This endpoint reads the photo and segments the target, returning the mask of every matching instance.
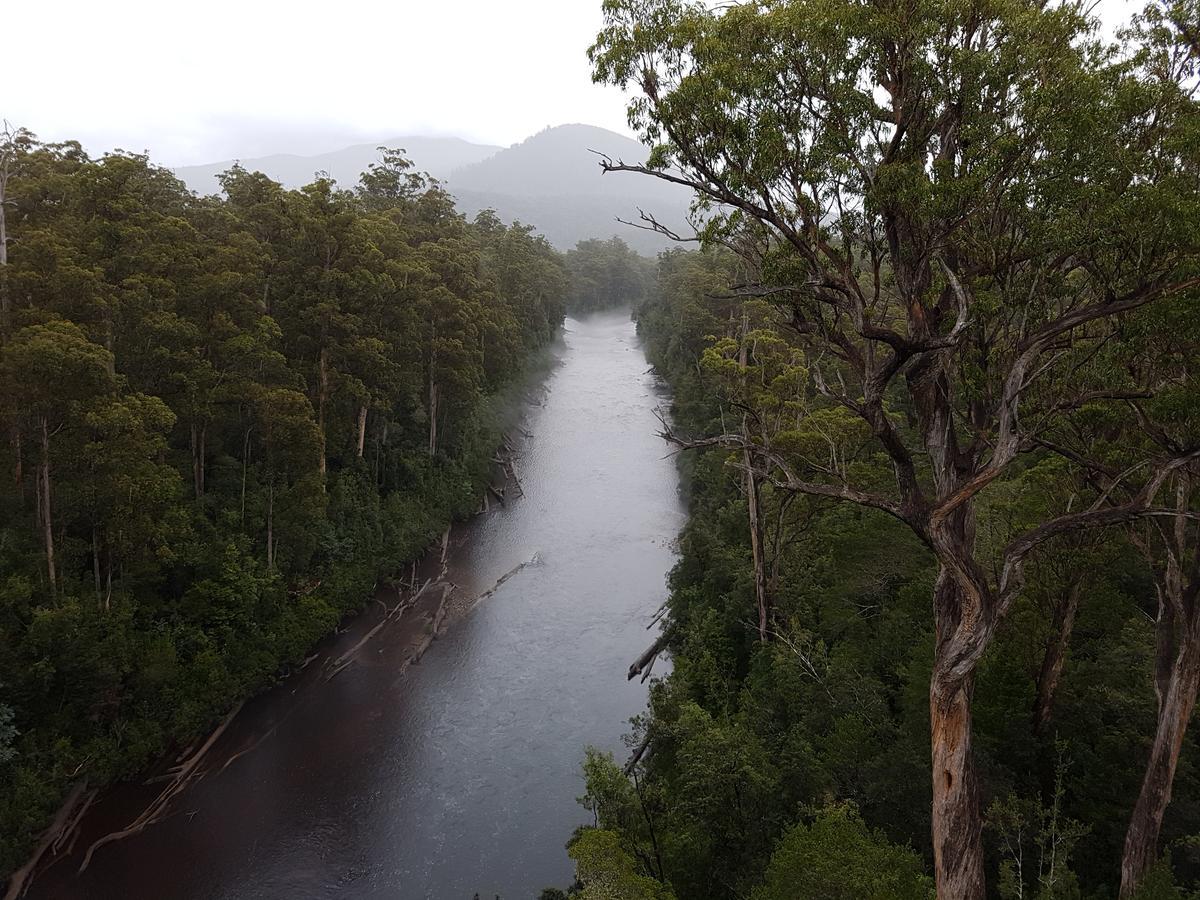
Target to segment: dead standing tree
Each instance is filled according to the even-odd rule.
[[[1121,62],[1089,37],[1089,23],[1077,9],[1034,4],[983,9],[974,4],[923,2],[737,4],[714,11],[672,0],[609,0],[605,26],[591,52],[596,79],[639,90],[630,117],[654,149],[646,166],[605,160],[604,172],[633,172],[685,186],[713,216],[706,235],[717,240],[750,222],[766,227],[775,240],[754,294],[773,296],[790,308],[792,327],[813,358],[833,358],[832,377],[814,379],[823,398],[860,418],[893,469],[896,490],[888,496],[822,475],[809,479],[772,450],[732,433],[684,443],[745,449],[783,474],[786,489],[877,509],[906,523],[932,552],[939,565],[933,599],[935,656],[930,685],[934,856],[939,898],[979,900],[985,896],[980,814],[972,749],[971,706],[976,668],[1022,587],[1026,557],[1047,541],[1078,530],[1120,524],[1156,512],[1156,497],[1181,460],[1158,460],[1125,503],[1104,496],[1092,507],[1052,515],[1008,544],[991,579],[976,547],[977,500],[1067,410],[1124,397],[1128,391],[1088,365],[1128,312],[1199,286],[1191,221],[1199,214],[1198,161],[1169,146],[1173,134],[1197,121],[1197,107],[1170,71],[1146,70]],[[669,232],[648,216],[647,227]]]

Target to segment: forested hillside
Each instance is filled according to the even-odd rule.
[[[1200,887],[1200,756],[1191,719],[1200,686],[1200,143],[1195,2],[1152,4],[1114,47],[1081,6],[1048,4],[785,2],[708,6],[664,0],[607,0],[605,26],[591,52],[597,79],[634,91],[629,116],[655,150],[648,166],[611,165],[611,173],[689,183],[700,207],[718,211],[701,236],[707,251],[661,256],[657,289],[636,313],[653,362],[676,392],[668,436],[680,452],[692,504],[659,640],[630,670],[644,677],[662,649],[673,652],[674,671],[652,688],[650,710],[636,726],[630,763],[589,752],[585,805],[595,819],[571,840],[583,897],[776,898],[1184,898]]]
[[[0,558],[0,872],[12,871],[71,783],[97,784],[134,770],[174,741],[187,741],[305,652],[345,614],[369,601],[374,583],[420,553],[450,520],[475,510],[500,425],[488,403],[558,331],[568,286],[564,263],[543,239],[485,213],[468,223],[445,194],[390,151],[349,191],[322,179],[294,191],[236,166],[221,176],[224,197],[198,197],[144,156],[116,154],[93,160],[76,144],[47,145],[17,131],[0,143]]]

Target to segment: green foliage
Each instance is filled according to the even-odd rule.
[[[922,860],[910,850],[890,844],[882,835],[867,829],[853,806],[843,804],[825,808],[818,812],[810,824],[800,823],[789,829],[777,844],[764,878],[764,884],[751,895],[754,900],[908,900],[928,900],[933,897],[932,880],[924,874]]]
[[[575,248],[567,252],[565,259],[570,279],[570,289],[568,295],[568,309],[576,315],[617,307],[636,307],[646,298],[652,276],[652,263],[636,253],[619,237],[615,236],[607,240],[592,239],[580,241]]]
[[[578,833],[568,846],[568,853],[575,862],[580,889],[572,894],[582,900],[672,900],[674,894],[657,880],[638,874],[633,860],[621,848],[618,835],[609,830],[584,828]]]
[[[295,192],[236,166],[221,176],[224,198],[198,198],[144,156],[118,153],[91,160],[77,144],[42,144],[24,134],[5,144],[8,259],[0,274],[5,310],[0,329],[0,685],[0,873],[15,867],[73,779],[86,775],[95,783],[134,771],[174,742],[191,740],[239,699],[262,688],[368,598],[377,579],[419,555],[452,519],[469,515],[477,504],[498,430],[508,425],[492,403],[557,333],[569,281],[563,259],[527,226],[505,226],[491,216],[467,223],[438,184],[415,172],[400,153],[386,149],[353,192],[322,178]]]

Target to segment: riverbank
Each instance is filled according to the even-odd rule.
[[[117,778],[78,770],[63,780],[63,803],[39,837],[24,865],[5,877],[4,900],[24,896],[37,873],[50,865],[86,868],[106,844],[133,836],[170,815],[177,795],[211,771],[210,758],[221,748],[230,754],[223,766],[251,750],[257,741],[230,748],[229,726],[239,716],[261,705],[261,699],[314,678],[328,680],[369,652],[368,644],[386,628],[389,640],[408,653],[402,667],[417,661],[440,631],[462,612],[465,599],[436,578],[439,558],[443,566],[453,530],[519,490],[513,463],[526,397],[538,391],[558,357],[550,347],[529,360],[524,374],[487,400],[480,412],[482,437],[468,456],[431,467],[415,482],[421,501],[403,503],[399,509],[375,509],[374,518],[392,518],[381,526],[392,538],[384,553],[344,559],[325,577],[292,587],[288,597],[307,614],[293,617],[305,629],[288,635],[277,655],[258,654],[258,672],[247,672],[247,689],[227,691],[228,700],[213,707],[210,730],[171,736],[171,750],[148,746],[126,755]],[[115,788],[123,797],[114,810],[106,810],[106,800]],[[326,615],[310,615],[318,599]],[[83,824],[104,823],[84,834]],[[330,492],[348,493],[340,481]]]
[[[646,687],[624,677],[630,659],[643,649],[674,558],[672,538],[682,522],[674,468],[656,431],[655,409],[667,401],[640,351],[626,314],[570,322],[544,392],[535,392],[513,445],[524,496],[504,506],[492,495],[489,510],[452,529],[443,559],[441,543],[401,579],[405,590],[430,583],[416,604],[374,634],[331,679],[332,663],[360,642],[402,598],[391,587],[382,587],[365,614],[319,645],[320,654],[304,670],[248,702],[205,757],[204,772],[152,828],[99,849],[82,877],[75,874],[87,843],[136,819],[163,785],[122,784],[88,811],[72,856],[55,861],[35,882],[31,897],[108,899],[136,896],[205,897],[406,897],[535,896],[543,886],[570,881],[571,865],[562,844],[589,816],[572,802],[581,792],[582,747],[591,744],[622,754],[627,719],[645,707]],[[436,642],[427,630],[440,605],[438,579],[450,589]]]

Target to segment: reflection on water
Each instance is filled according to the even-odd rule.
[[[410,898],[534,898],[543,886],[568,884],[572,870],[562,845],[586,815],[573,801],[583,790],[578,766],[587,743],[625,753],[620,740],[628,718],[644,705],[645,686],[625,681],[626,665],[651,640],[645,627],[665,595],[665,575],[674,561],[670,544],[683,522],[674,467],[656,433],[655,408],[664,402],[625,313],[568,321],[561,363],[549,376],[542,406],[532,408],[524,427],[531,433],[518,466],[525,497],[464,527],[451,550],[450,578],[465,592],[481,593],[512,567],[539,556],[433,645],[420,662],[398,675],[400,660],[388,652],[386,630],[350,668],[328,683],[303,676],[246,706],[225,756],[261,737],[259,745],[221,770],[223,758],[173,805],[169,818],[141,834],[100,849],[85,876],[74,878],[72,860],[54,864],[35,884],[31,896],[106,898]],[[111,823],[94,823],[93,833],[128,823],[131,810],[109,801]]]

